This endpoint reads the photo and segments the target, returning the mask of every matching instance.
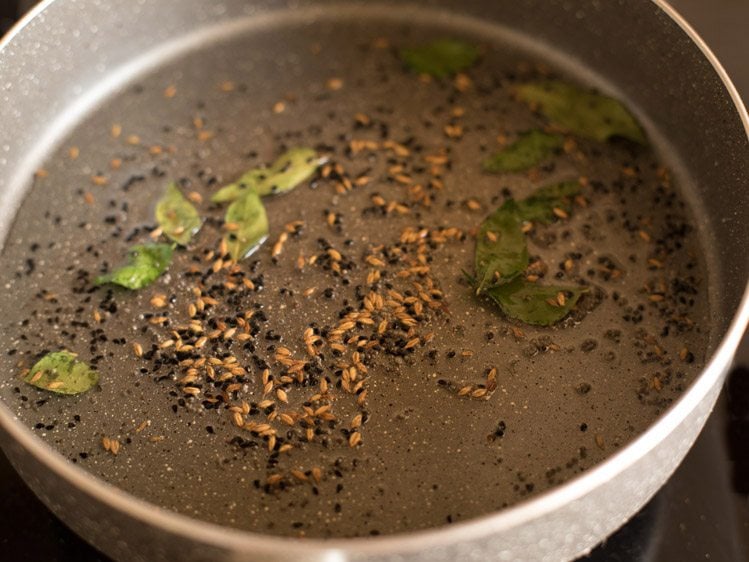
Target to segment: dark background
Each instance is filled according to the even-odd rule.
[[[731,374],[716,409],[699,439],[681,466],[659,494],[626,526],[586,558],[586,562],[648,561],[659,562],[740,562],[749,560],[749,367],[749,340],[739,351],[738,366]],[[106,559],[72,533],[39,502],[0,453],[0,560],[27,561],[92,562]],[[694,26],[718,56],[745,100],[749,100],[749,0],[672,0],[671,4]],[[24,11],[34,4],[34,0],[0,0],[0,35],[7,31]]]

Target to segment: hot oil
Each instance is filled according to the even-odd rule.
[[[189,55],[132,84],[87,118],[44,166],[20,211],[3,253],[4,398],[37,434],[91,473],[158,505],[209,521],[265,533],[316,537],[378,535],[441,525],[492,512],[549,489],[605,459],[643,431],[688,386],[704,360],[708,309],[699,236],[666,166],[650,152],[620,141],[604,144],[580,140],[531,173],[496,176],[482,174],[480,162],[504,141],[544,122],[508,96],[512,83],[558,73],[511,45],[481,37],[483,60],[461,80],[426,81],[404,70],[394,51],[453,31],[373,22],[260,29]],[[505,319],[490,302],[476,298],[461,271],[472,271],[476,227],[508,197],[524,198],[540,185],[583,177],[583,196],[567,219],[528,233],[529,250],[544,283],[585,284],[591,288],[570,317],[549,329]],[[249,279],[253,289],[226,287],[228,269],[215,262],[223,210],[206,203],[217,188],[293,146],[313,146],[330,161],[310,183],[265,202],[272,227],[267,244],[241,264],[236,280]],[[168,274],[140,293],[91,286],[93,276],[122,262],[129,246],[149,239],[154,206],[170,179],[179,179],[184,192],[194,192],[206,221],[192,250],[179,251]],[[58,397],[22,384],[18,377],[44,350],[72,349],[101,372],[101,387],[79,397]],[[190,322],[190,307],[203,299],[205,335],[218,331],[198,353],[178,355],[165,344],[175,328]],[[187,384],[185,359],[235,357],[248,374],[219,384],[204,374]],[[286,348],[291,359],[308,361],[301,385],[282,363]],[[391,319],[380,329],[382,311],[401,306],[414,325]],[[269,424],[274,434],[241,429],[240,423]],[[330,334],[370,306],[338,340]],[[237,315],[245,319],[253,338],[241,340]],[[321,337],[322,346],[307,353],[309,334]],[[311,437],[299,417],[313,417]],[[215,365],[217,379],[231,364]],[[183,336],[193,346],[201,335]]]

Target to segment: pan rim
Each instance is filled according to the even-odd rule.
[[[354,552],[371,555],[410,552],[457,542],[461,543],[510,529],[551,513],[559,507],[584,497],[628,468],[660,444],[664,435],[668,435],[684,422],[711,389],[725,377],[749,319],[749,281],[739,305],[726,332],[712,356],[694,382],[665,413],[644,431],[620,450],[589,470],[545,492],[500,511],[449,525],[371,538],[301,539],[250,532],[214,524],[163,509],[103,481],[84,469],[71,463],[59,453],[21,424],[6,405],[0,401],[0,425],[21,447],[49,469],[89,496],[117,511],[162,530],[192,539],[199,536],[201,542],[238,551],[273,552],[280,548],[291,554],[322,555],[331,560],[344,559],[346,553]],[[720,79],[731,99],[749,138],[749,115],[736,89],[722,65],[701,37],[666,0],[649,0],[675,23],[700,50]],[[33,20],[57,0],[43,0],[12,28],[0,42],[0,52]]]

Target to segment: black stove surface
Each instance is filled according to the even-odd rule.
[[[656,497],[625,526],[580,562],[694,562],[707,560],[713,562],[737,562],[749,560],[749,367],[739,367],[732,372],[717,406],[700,437],[680,467]],[[31,492],[0,452],[0,559],[17,561],[104,562],[106,557],[79,538],[54,516]],[[702,35],[720,58],[745,100],[749,100],[749,36],[745,34],[745,23],[749,21],[749,0],[672,0],[671,2]],[[0,0],[0,34],[7,30],[23,10],[34,4],[33,0]],[[739,354],[739,363],[749,366],[749,340]]]

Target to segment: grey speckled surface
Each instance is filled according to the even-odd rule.
[[[647,483],[643,483],[642,487],[637,490],[629,490],[636,492],[629,497],[637,501],[637,498],[642,498],[643,494],[647,495],[647,490],[648,488]],[[587,513],[586,516],[594,516],[598,515],[598,513]],[[698,424],[691,427],[697,427],[699,423],[699,418],[694,421]],[[668,461],[667,457],[660,460]],[[531,539],[530,536],[525,538]],[[649,467],[653,469],[653,466]],[[680,449],[683,450],[683,447]],[[579,515],[583,515],[582,513]]]
[[[203,48],[137,81],[87,119],[43,165],[48,175],[36,180],[5,246],[2,309],[23,303],[4,323],[14,354],[0,361],[6,373],[30,364],[39,349],[69,347],[88,360],[100,354],[101,390],[76,399],[54,398],[6,380],[1,392],[26,424],[82,467],[157,505],[221,524],[273,534],[340,536],[395,533],[469,519],[534,496],[600,462],[646,428],[691,382],[707,354],[708,326],[704,233],[698,241],[698,222],[657,178],[658,161],[624,142],[607,147],[579,141],[582,152],[563,157],[533,174],[481,174],[480,161],[497,148],[496,137],[540,126],[528,110],[508,97],[526,55],[515,56],[507,45],[486,43],[483,63],[469,73],[476,84],[464,94],[444,84],[423,84],[403,70],[393,50],[372,48],[375,38],[387,36],[394,49],[463,30],[426,30],[370,21],[365,24],[280,25]],[[405,227],[456,227],[468,232],[509,194],[522,199],[535,187],[584,175],[591,184],[582,190],[590,207],[575,210],[571,220],[529,234],[530,252],[548,267],[544,283],[593,285],[574,318],[553,329],[503,322],[492,308],[472,298],[459,270],[472,270],[473,239],[450,243],[433,254],[433,278],[444,292],[447,314],[424,314],[435,340],[400,359],[381,352],[367,354],[369,395],[363,447],[357,453],[340,446],[340,429],[330,432],[330,450],[302,445],[299,432],[289,441],[302,450],[282,456],[277,467],[265,468],[266,452],[227,445],[233,437],[252,438],[233,428],[227,409],[203,410],[200,397],[171,412],[185,369],[162,368],[145,377],[138,371],[149,362],[133,363],[130,346],[137,340],[145,349],[170,337],[168,329],[141,331],[143,312],[170,316],[173,325],[184,324],[192,283],[176,273],[191,262],[180,256],[168,275],[138,296],[116,291],[117,314],[108,314],[106,290],[75,295],[88,286],[79,274],[114,266],[129,244],[148,237],[136,229],[152,223],[153,206],[171,178],[209,198],[218,185],[294,145],[331,146],[330,155],[353,178],[367,174],[370,184],[338,196],[331,181],[316,182],[266,203],[272,227],[270,241],[242,265],[246,271],[257,258],[265,287],[210,316],[220,319],[260,304],[271,320],[255,338],[259,351],[272,343],[271,332],[295,353],[310,322],[329,332],[345,302],[358,308],[355,286],[366,286],[367,269],[360,259],[376,246],[395,243]],[[413,205],[411,214],[385,216],[371,210],[374,193],[390,201],[408,201],[408,194],[387,169],[397,163],[420,184],[429,184],[422,157],[400,158],[387,151],[348,155],[348,139],[379,141],[383,133],[424,156],[447,149],[451,162],[429,208]],[[272,474],[320,466],[329,474],[337,461],[345,476],[328,478],[315,496],[307,485],[270,495],[252,485]],[[319,255],[322,237],[355,263],[349,284],[314,268],[296,269],[297,256]],[[461,400],[438,386],[438,379],[460,386],[479,383],[487,369],[497,368],[499,389],[489,402]],[[290,240],[274,266],[270,252],[283,224],[303,220],[303,234]],[[260,401],[259,368],[233,348],[250,373],[250,388],[234,400]],[[74,323],[90,321],[95,308],[104,315],[103,331],[111,342],[88,347],[101,336]],[[128,441],[115,460],[99,446],[101,435]],[[216,231],[206,224],[192,255],[215,246]],[[197,114],[215,137],[208,142],[198,140],[191,121]],[[155,292],[166,292],[174,304],[157,311],[147,303]],[[387,268],[385,281],[401,292],[415,290],[410,280],[401,281]],[[355,414],[340,393],[332,411],[345,421]],[[447,139],[442,128],[453,121],[465,129],[461,140]],[[335,383],[335,358],[324,348],[323,372]],[[311,392],[291,387],[292,413]],[[326,226],[324,218],[331,209],[340,215],[342,231]],[[368,114],[375,122],[369,129],[355,125],[355,113]],[[106,188],[90,187],[90,174],[109,176]],[[344,80],[341,91],[327,91],[325,81],[334,76]],[[663,302],[651,302],[644,286],[663,293]],[[222,92],[219,85],[228,79],[238,84],[235,92]],[[111,139],[110,123],[122,124],[122,138]],[[609,278],[601,269],[613,263],[622,276]],[[58,296],[51,304],[35,297],[42,290]],[[169,154],[149,155],[152,145],[170,147]],[[286,111],[272,114],[274,102],[286,98]],[[270,362],[275,378],[282,372],[269,354],[258,353]],[[112,156],[124,161],[118,171],[107,170]],[[127,137],[136,133],[145,146],[128,146]],[[683,347],[692,351],[693,364],[678,357]],[[503,437],[486,442],[501,421]],[[168,84],[177,88],[174,99],[162,96]],[[649,267],[646,260],[658,257],[665,268]],[[318,288],[314,299],[301,296],[307,287]],[[82,203],[86,189],[96,198],[92,205]],[[466,208],[470,197],[481,206],[476,212]],[[638,231],[647,229],[653,241],[643,242]],[[686,222],[694,230],[686,240],[681,233]],[[641,170],[634,178],[625,174],[627,166]],[[67,153],[72,145],[80,150],[75,161]],[[331,300],[320,295],[327,286],[335,294]],[[686,314],[695,328],[674,319]],[[133,431],[145,419],[149,425],[142,433]],[[570,272],[560,265],[574,255]],[[200,207],[216,219],[222,212]],[[454,106],[466,114],[452,117]]]

